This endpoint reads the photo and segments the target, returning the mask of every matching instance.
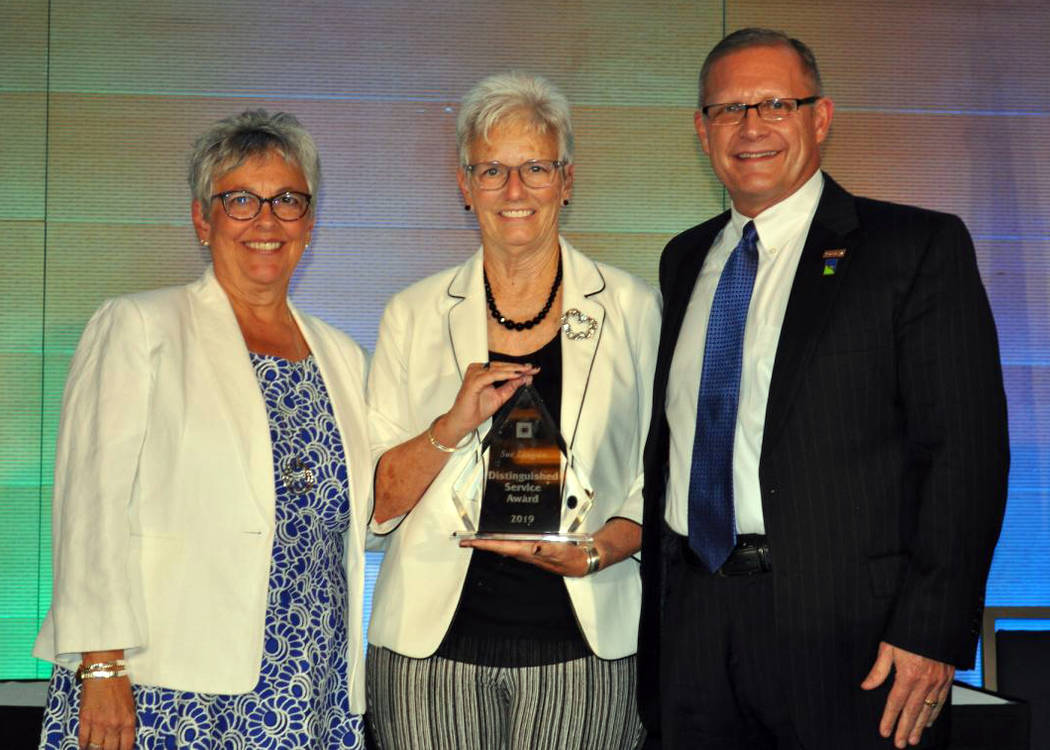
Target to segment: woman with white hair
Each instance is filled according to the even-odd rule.
[[[387,549],[375,589],[367,671],[369,716],[382,748],[629,748],[640,742],[642,732],[635,705],[635,656],[640,593],[637,553],[640,543],[642,452],[650,412],[651,383],[659,330],[659,297],[650,287],[625,272],[587,258],[559,235],[559,217],[573,190],[573,131],[566,99],[544,79],[511,72],[482,80],[463,100],[457,127],[460,163],[458,178],[466,209],[476,214],[482,245],[465,263],[423,280],[394,296],[385,309],[368,385],[376,465],[374,531],[387,535]],[[453,540],[465,514],[476,528],[480,504],[456,497],[463,475],[488,458],[481,442],[502,406],[526,383],[535,388],[561,433],[573,467],[593,489],[593,506],[579,528],[594,541]]]
[[[89,321],[73,358],[64,397],[54,469],[54,598],[33,653],[54,663],[41,740],[43,748],[110,750],[166,748],[363,748],[364,689],[361,638],[364,532],[371,510],[371,472],[364,391],[366,356],[346,335],[296,308],[287,298],[290,279],[311,238],[321,166],[314,141],[294,116],[257,110],[218,121],[197,140],[191,160],[192,219],[199,241],[213,261],[200,279],[187,285],[107,300]]]

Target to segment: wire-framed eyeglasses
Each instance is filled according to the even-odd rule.
[[[538,189],[552,186],[559,171],[567,163],[559,160],[530,160],[515,166],[509,166],[496,161],[471,164],[464,168],[474,186],[482,190],[499,190],[507,184],[511,170],[516,170],[521,181],[526,187]]]
[[[778,122],[794,114],[802,106],[812,104],[823,97],[817,95],[801,98],[783,98],[773,97],[753,104],[739,103],[729,103],[711,104],[704,106],[701,110],[703,114],[714,125],[736,125],[742,122],[746,117],[748,110],[755,109],[761,119],[771,122]]]

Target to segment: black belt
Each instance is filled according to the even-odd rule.
[[[727,560],[714,574],[725,577],[740,576],[748,576],[770,572],[772,567],[768,538],[764,535],[747,534],[738,536],[736,545]],[[688,537],[677,535],[683,559],[690,563],[706,570],[706,566],[689,546]]]

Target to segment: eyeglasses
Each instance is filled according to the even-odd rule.
[[[516,170],[522,183],[527,187],[536,189],[548,187],[553,183],[558,172],[567,163],[555,160],[531,160],[516,166],[508,166],[496,161],[472,164],[465,166],[465,171],[469,174],[473,185],[482,190],[499,190],[507,184],[511,170]]]
[[[753,104],[735,103],[712,104],[704,106],[701,110],[711,123],[717,125],[737,125],[746,119],[747,111],[754,108],[761,119],[771,122],[777,122],[793,114],[802,106],[812,104],[823,97],[816,95],[808,97],[802,98],[770,98]]]
[[[286,191],[270,197],[264,198],[252,192],[244,190],[232,190],[212,195],[211,200],[220,199],[226,215],[235,220],[246,221],[255,218],[261,211],[263,203],[269,203],[273,214],[278,219],[284,221],[294,221],[300,219],[308,211],[312,198],[310,194],[293,191]]]

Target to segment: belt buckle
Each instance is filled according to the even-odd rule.
[[[733,550],[729,559],[717,570],[718,576],[725,577],[752,576],[771,571],[771,565],[768,554],[768,545],[744,545]]]

